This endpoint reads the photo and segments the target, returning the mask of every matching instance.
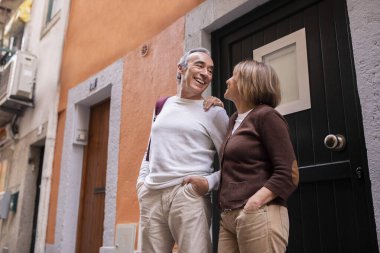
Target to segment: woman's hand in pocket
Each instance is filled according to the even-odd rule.
[[[244,205],[244,210],[248,211],[252,211],[260,209],[260,207],[264,205],[274,199],[274,198],[278,196],[275,194],[267,188],[265,187],[263,187],[257,191],[254,195],[249,198],[245,206]]]

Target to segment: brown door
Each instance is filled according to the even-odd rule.
[[[104,219],[105,197],[107,159],[107,155],[109,128],[109,120],[110,100],[106,100],[91,107],[89,129],[88,144],[85,148],[84,155],[80,209],[78,219],[78,227],[76,253],[97,253],[102,245],[103,239],[103,225]]]
[[[294,148],[300,167],[300,184],[298,189],[289,200],[290,230],[289,246],[287,252],[318,253],[326,252],[357,253],[378,252],[374,217],[360,107],[356,85],[355,71],[353,63],[346,5],[344,0],[285,0],[281,1],[271,1],[212,34],[213,56],[217,66],[212,93],[222,98],[226,88],[225,82],[232,73],[233,65],[244,59],[252,59],[254,50],[304,28],[306,33],[307,54],[311,108],[286,115]],[[328,150],[324,145],[324,138],[329,134],[340,134],[346,137],[347,142],[346,149],[339,151]],[[231,113],[236,110],[230,102],[225,101],[227,111]]]

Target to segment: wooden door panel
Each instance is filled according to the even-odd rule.
[[[294,198],[300,198],[300,204],[296,208],[301,210],[301,217],[305,218],[301,220],[297,217],[294,212],[290,212],[290,220],[297,220],[301,227],[302,235],[302,240],[293,240],[289,242],[288,252],[372,252],[358,249],[356,242],[357,235],[356,225],[353,218],[355,215],[355,208],[352,195],[353,191],[351,185],[351,180],[348,178],[339,180],[318,182],[317,184],[309,183],[300,185],[299,189],[289,202],[289,206],[296,205]],[[295,227],[290,229],[290,233],[294,233]],[[297,248],[302,251],[293,250]]]
[[[307,35],[307,48],[312,50],[308,50],[308,61],[312,64],[309,67],[310,93],[312,105],[318,105],[318,110],[314,110],[312,106],[310,113],[313,120],[312,126],[313,130],[313,138],[318,141],[313,141],[313,145],[315,161],[321,163],[326,163],[331,161],[331,152],[324,147],[323,140],[329,131],[327,121],[328,123],[328,116],[326,103],[320,98],[323,98],[326,92],[324,82],[323,63],[320,43],[319,28],[318,8],[313,7],[305,10],[304,13],[304,17],[305,26],[308,30]]]
[[[290,232],[295,239],[290,241],[288,247],[288,252],[362,252],[367,251],[359,251],[354,242],[353,238],[356,238],[357,233],[355,229],[354,218],[354,208],[352,196],[351,182],[350,178],[330,181],[324,181],[317,183],[303,183],[289,201],[289,208],[293,211],[289,212],[291,225]],[[303,220],[298,218],[303,216]]]
[[[348,161],[341,161],[343,162],[328,163],[309,166],[304,166],[299,172],[303,174],[300,178],[300,183],[309,183],[318,181],[325,181],[337,179],[352,178],[352,169]]]
[[[109,117],[110,101],[107,100],[91,107],[89,129],[88,145],[85,148],[82,181],[82,188],[80,208],[78,223],[77,247],[76,248],[77,253],[98,252],[103,243],[103,229],[105,202],[106,173],[107,163],[107,159],[109,124]]]

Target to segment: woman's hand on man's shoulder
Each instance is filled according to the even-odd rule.
[[[205,98],[203,104],[203,108],[206,112],[207,111],[212,107],[215,106],[219,106],[223,108],[224,108],[224,105],[222,101],[218,98],[213,96],[208,96],[210,97]]]

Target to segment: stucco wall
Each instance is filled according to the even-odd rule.
[[[70,20],[65,45],[61,74],[61,82],[62,84],[60,110],[64,108],[67,98],[67,90],[76,85],[92,74],[94,74],[137,47],[144,41],[155,35],[190,10],[202,2],[204,0],[183,0],[179,1],[165,0],[134,1],[118,0],[113,0],[111,4],[109,1],[73,1],[70,13]]]
[[[47,1],[34,1],[31,14],[31,21],[27,23],[24,35],[23,49],[28,51],[37,57],[38,62],[35,91],[35,107],[28,109],[20,120],[20,139],[30,131],[40,126],[48,120],[49,114],[55,101],[58,85],[59,74],[61,63],[61,58],[64,39],[64,34],[69,6],[69,1],[66,1],[56,19],[57,20],[47,33],[42,37],[42,32],[44,25],[45,10]]]
[[[121,122],[120,155],[120,164],[117,203],[117,223],[138,223],[139,209],[135,190],[135,186],[139,170],[144,153],[148,143],[149,133],[155,101],[161,96],[176,94],[176,77],[177,63],[183,52],[184,28],[184,18],[181,18],[166,29],[150,40],[144,43],[149,46],[148,54],[143,58],[140,53],[140,47],[127,54],[125,59],[122,115]]]
[[[380,5],[379,1],[369,0],[347,0],[347,4],[350,24],[353,50],[357,80],[358,89],[362,111],[365,139],[367,150],[369,170],[372,184],[372,193],[375,217],[377,226],[377,233],[378,243],[380,246],[380,151],[380,62]]]

